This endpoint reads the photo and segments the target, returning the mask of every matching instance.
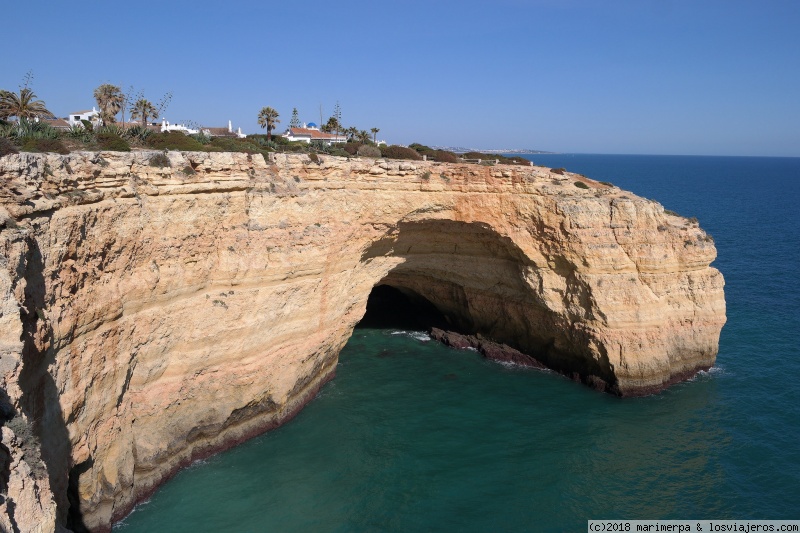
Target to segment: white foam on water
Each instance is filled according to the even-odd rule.
[[[128,517],[129,517],[141,507],[148,505],[151,501],[149,498],[145,500],[136,504],[130,512],[123,518],[117,522],[112,525],[112,529],[115,530],[127,527],[129,525],[126,521]]]
[[[426,333],[422,331],[414,331],[396,330],[389,333],[392,335],[403,335],[422,342],[427,342],[433,339]]]
[[[549,373],[556,373],[552,370],[547,368],[541,368],[533,366],[517,363],[510,361],[506,361],[490,360],[492,363],[497,364],[509,369],[531,371],[535,371]]]
[[[714,377],[725,373],[725,369],[719,366],[714,366],[709,369],[700,371],[688,381],[693,381],[699,377]]]

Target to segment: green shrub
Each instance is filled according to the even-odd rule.
[[[455,153],[447,151],[441,150],[436,150],[432,156],[435,161],[439,162],[452,163],[456,163],[459,161],[459,157]]]
[[[330,155],[342,157],[349,157],[353,154],[350,154],[341,148],[335,147],[336,148],[332,148],[329,152]]]
[[[92,133],[85,128],[76,124],[75,123],[65,134],[67,138],[74,139],[86,143],[88,143],[92,141],[94,137]]]
[[[195,134],[190,134],[189,137],[195,140],[202,145],[206,145],[211,142],[212,138],[211,136],[206,134],[202,132]]]
[[[364,144],[358,148],[357,155],[364,157],[375,158],[381,158],[381,150],[377,147],[372,145]]]
[[[603,185],[608,187],[612,187],[614,186],[613,183],[608,182],[604,181],[600,181],[599,183]]]
[[[149,166],[153,167],[164,168],[171,168],[171,163],[169,158],[163,151],[158,153],[154,154],[149,157]]]
[[[443,150],[436,150],[420,143],[411,143],[408,148],[412,149],[422,156],[426,156],[428,160],[433,160],[440,162],[455,163],[459,161],[459,157],[455,153]]]
[[[309,154],[309,158],[311,161],[312,162],[318,164],[318,165],[321,164],[321,161],[319,157],[316,153],[312,152],[310,153]]]
[[[4,121],[0,121],[0,138],[16,138],[15,129],[14,125],[11,124]]]
[[[141,142],[146,142],[149,137],[155,134],[155,132],[143,126],[139,125],[134,125],[134,126],[127,128],[124,133],[124,137]]]
[[[65,147],[61,141],[57,139],[29,138],[23,143],[22,151],[27,152],[35,152],[48,153],[52,152],[64,155],[68,154],[69,150]]]
[[[257,142],[270,142],[276,145],[285,145],[292,144],[293,142],[280,135],[272,135],[270,139],[268,139],[266,134],[252,134],[247,136],[247,140],[253,140]],[[297,142],[303,142],[301,141],[294,141]]]
[[[280,150],[284,152],[297,153],[304,152],[308,151],[309,144],[302,141],[297,141],[280,145]]]
[[[44,122],[37,122],[23,119],[16,123],[11,123],[3,127],[0,136],[11,138],[23,143],[29,139],[59,139],[59,131]]]
[[[104,133],[109,134],[113,134],[122,137],[127,134],[128,130],[116,124],[109,124],[107,125],[101,126],[95,129],[94,132],[96,134],[100,134]]]
[[[10,140],[6,138],[0,137],[0,157],[11,154],[15,154],[19,152],[16,147]]]
[[[431,176],[431,172],[427,171],[421,175],[421,179],[427,181],[429,180]]]
[[[213,137],[208,144],[213,148],[223,151],[230,152],[241,152],[254,153],[260,149],[255,140],[249,141],[245,139],[241,139],[229,137]]]
[[[117,134],[109,132],[104,132],[96,134],[96,139],[98,144],[101,149],[109,151],[128,152],[130,151],[130,144]]]
[[[389,146],[381,146],[380,150],[383,157],[394,159],[421,160],[422,158],[416,150],[396,145],[391,145]]]
[[[562,168],[551,169],[551,173],[562,175],[566,172],[566,169],[562,167]]]
[[[342,147],[340,148],[349,154],[349,155],[353,156],[357,155],[358,149],[364,144],[359,142],[351,141],[339,146]]]
[[[668,215],[675,216],[681,216],[676,212],[672,210],[666,209],[664,209],[664,213]]]
[[[589,189],[590,187],[586,183],[579,181],[577,181],[573,184],[577,187],[583,189]]]
[[[418,143],[411,143],[408,147],[416,151],[421,154],[424,153],[433,151],[433,149],[425,145]]]
[[[155,149],[162,150],[193,151],[206,151],[203,145],[195,139],[177,131],[160,133],[150,135],[147,139],[146,144]]]

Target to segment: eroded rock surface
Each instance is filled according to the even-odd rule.
[[[712,241],[694,222],[666,213],[660,204],[576,175],[551,173],[549,169],[344,159],[322,156],[317,164],[304,155],[278,155],[273,163],[247,154],[169,152],[170,167],[150,166],[152,152],[104,153],[57,155],[18,154],[0,158],[0,383],[17,428],[30,427],[41,443],[39,478],[6,422],[0,454],[10,475],[2,481],[1,524],[24,531],[52,531],[60,525],[103,532],[181,466],[286,421],[334,375],[338,354],[365,310],[368,295],[376,284],[387,284],[434,303],[456,330],[503,344],[596,387],[624,396],[652,392],[713,365],[725,316],[722,275],[709,265],[717,254]],[[15,509],[41,515],[35,523]]]

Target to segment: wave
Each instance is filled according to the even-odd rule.
[[[402,335],[417,340],[421,342],[427,342],[432,340],[429,334],[423,331],[394,330],[389,333],[392,335]]]
[[[126,520],[134,513],[142,507],[146,506],[151,502],[150,498],[149,498],[136,504],[126,516],[120,520],[114,523],[112,529],[114,531],[127,527],[129,524],[126,523]]]

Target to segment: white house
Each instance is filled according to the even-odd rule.
[[[326,144],[330,145],[334,143],[347,143],[347,137],[341,134],[338,135],[330,133],[322,132],[313,122],[307,125],[304,123],[302,128],[289,128],[282,136],[290,141],[300,141],[308,143],[312,141],[321,141]]]
[[[177,131],[181,132],[187,135],[191,134],[195,134],[199,133],[199,129],[193,129],[181,124],[171,124],[162,117],[161,130],[162,133],[166,132]]]
[[[99,121],[99,113],[93,106],[92,110],[77,111],[69,114],[68,121],[70,127],[77,125],[83,125],[81,121],[83,120],[87,120],[93,123]]]

